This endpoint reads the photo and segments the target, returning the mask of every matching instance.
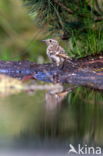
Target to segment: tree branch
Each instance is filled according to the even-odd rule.
[[[61,69],[52,64],[38,64],[31,62],[27,61],[19,62],[13,61],[15,62],[10,61],[6,62],[7,61],[0,61],[0,74],[4,74],[8,75],[12,77],[23,78],[26,76],[31,76],[31,78],[34,78],[41,81],[56,83],[63,83],[74,84],[74,85],[90,87],[96,89],[103,90],[103,54],[101,55],[90,56],[76,60],[72,59],[74,60],[70,61],[66,60],[64,64],[64,67]]]

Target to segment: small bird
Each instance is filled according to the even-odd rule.
[[[47,55],[51,61],[59,67],[59,66],[63,66],[64,61],[68,59],[71,63],[70,59],[71,61],[71,58],[67,55],[65,51],[59,44],[57,40],[53,39],[45,39],[47,40],[43,40],[41,41],[45,42],[48,47],[47,48],[47,52],[46,50]]]

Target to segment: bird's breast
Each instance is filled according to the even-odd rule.
[[[47,54],[48,56],[55,55],[58,51],[58,50],[57,46],[49,46],[47,49]]]

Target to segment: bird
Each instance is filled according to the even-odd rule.
[[[71,63],[71,57],[68,56],[63,48],[60,46],[58,41],[54,39],[47,39],[45,40],[41,40],[46,43],[47,47],[47,49],[46,53],[48,57],[53,64],[56,64],[57,67],[61,67],[60,66],[62,67],[64,63],[64,61],[68,59]]]

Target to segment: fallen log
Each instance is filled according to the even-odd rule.
[[[34,78],[38,80],[43,81],[55,83],[63,83],[74,84],[74,85],[90,87],[96,89],[103,90],[103,54],[100,55],[90,56],[79,59],[73,59],[72,62],[71,62],[67,60],[65,62],[63,68],[59,68],[52,64],[38,64],[33,62],[25,61],[0,61],[0,74],[4,74],[8,75],[12,77],[21,78],[21,79],[25,77],[26,76],[31,76],[31,78]]]

